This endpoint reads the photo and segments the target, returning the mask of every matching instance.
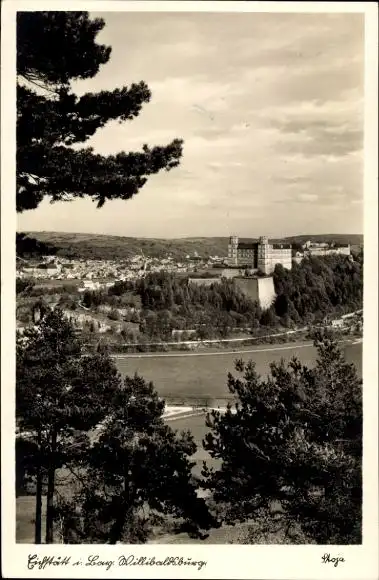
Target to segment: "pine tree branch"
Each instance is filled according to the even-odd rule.
[[[20,73],[19,77],[20,76],[23,77],[26,81],[32,84],[45,91],[52,93],[56,96],[60,96],[59,95],[57,90],[51,89],[45,85],[41,85],[34,80],[33,81],[31,73]],[[36,74],[33,78],[39,78]]]

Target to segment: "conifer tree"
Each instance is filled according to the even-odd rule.
[[[85,434],[105,418],[113,394],[117,388],[119,380],[116,370],[108,358],[101,356],[84,356],[81,345],[72,325],[59,309],[47,313],[34,327],[26,329],[23,336],[19,336],[17,340],[16,413],[19,435],[35,445],[28,462],[29,472],[34,473],[36,486],[36,527],[35,532],[36,542],[41,543],[41,502],[46,483],[47,490],[46,543],[51,543],[53,539],[55,480],[57,469],[69,464],[89,447]]]
[[[182,151],[182,140],[174,139],[169,145],[152,147],[145,144],[140,152],[121,152],[107,156],[95,154],[91,147],[76,147],[84,143],[109,121],[117,119],[120,123],[132,120],[138,116],[144,103],[150,102],[151,92],[144,81],[108,91],[86,93],[79,97],[71,90],[71,81],[93,78],[111,57],[111,47],[95,43],[97,35],[106,23],[100,18],[91,19],[87,12],[67,11],[19,12],[17,16],[17,194],[16,205],[19,212],[36,208],[46,196],[52,201],[67,200],[88,196],[100,207],[109,199],[128,199],[137,194],[151,175],[178,166]]]
[[[23,336],[18,336],[17,348],[16,410],[18,431],[17,444],[17,479],[21,488],[25,474],[34,481],[36,489],[36,509],[35,542],[41,544],[42,512],[42,496],[46,493],[47,504],[46,523],[46,543],[55,542],[54,522],[59,520],[65,541],[105,543],[115,543],[125,538],[131,542],[145,542],[155,521],[171,518],[177,528],[201,537],[215,523],[203,499],[197,497],[197,483],[193,478],[191,456],[197,449],[191,434],[178,435],[163,420],[164,402],[160,400],[152,384],[139,377],[126,377],[123,382],[107,352],[90,356],[83,353],[82,345],[73,327],[60,310],[56,309],[46,313],[34,327],[26,329]],[[63,467],[71,474],[70,489],[72,502],[57,497],[57,475]]]
[[[204,500],[197,496],[197,482],[192,478],[191,470],[194,464],[189,457],[197,450],[193,438],[189,433],[178,434],[163,421],[164,401],[160,400],[152,384],[137,375],[126,379],[113,400],[112,409],[96,441],[88,452],[86,474],[83,486],[70,502],[62,506],[62,511],[66,516],[66,541],[74,543],[144,543],[152,532],[156,522],[162,526],[170,520],[176,532],[185,531],[195,537],[202,537],[211,526],[216,524]]]
[[[315,543],[361,543],[361,513],[362,493],[361,470],[362,444],[362,388],[354,366],[345,361],[334,340],[326,333],[317,335],[315,342],[320,355],[314,368],[307,368],[295,358],[287,364],[283,362],[271,364],[271,375],[266,379],[259,377],[252,362],[237,361],[236,370],[241,374],[236,377],[229,374],[228,389],[235,397],[235,408],[229,407],[225,414],[213,410],[206,419],[211,430],[204,441],[204,447],[213,457],[223,460],[220,468],[216,472],[204,467],[205,485],[212,492],[215,502],[224,505],[224,520],[230,523],[261,517],[262,511],[268,515],[273,502],[281,507],[286,528],[299,522],[303,533]]]

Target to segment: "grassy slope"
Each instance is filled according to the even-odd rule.
[[[228,237],[201,237],[173,239],[139,238],[91,234],[54,232],[28,232],[27,235],[45,243],[50,244],[58,248],[58,255],[66,256],[75,255],[79,257],[99,259],[126,258],[142,251],[148,256],[155,257],[160,257],[170,253],[176,258],[182,258],[196,251],[203,256],[216,255],[227,256]],[[363,243],[363,236],[355,234],[349,235],[333,234],[325,235],[303,235],[284,238],[284,240],[302,242],[309,239],[313,241],[327,241],[332,240],[338,243],[344,243],[359,244]]]

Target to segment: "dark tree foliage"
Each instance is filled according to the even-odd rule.
[[[229,312],[234,311],[242,314],[247,313],[256,306],[252,301],[237,288],[231,280],[215,280],[215,283],[209,286],[193,284],[186,278],[181,279],[173,275],[163,272],[155,274],[150,274],[140,280],[137,285],[136,289],[141,298],[142,306],[156,310],[169,308],[175,305],[181,306],[190,305],[208,305]]]
[[[41,464],[40,458],[38,458],[39,450],[37,444],[32,440],[27,439],[29,438],[18,437],[16,440],[16,477],[15,475],[16,483],[16,498],[20,495],[24,495],[28,493],[28,484],[33,482],[36,475],[36,468],[37,464]]]
[[[276,314],[280,317],[288,316],[296,322],[301,321],[307,322],[307,316],[311,313],[321,319],[327,314],[344,310],[349,311],[362,308],[363,294],[363,273],[362,264],[356,261],[352,262],[343,256],[329,256],[320,258],[313,256],[304,260],[301,264],[293,263],[292,270],[285,270],[282,265],[276,265],[274,272],[274,284],[277,297],[275,303]]]
[[[361,515],[362,493],[361,468],[362,446],[362,386],[353,364],[346,363],[334,340],[326,333],[315,340],[319,355],[316,366],[311,369],[304,366],[295,358],[287,365],[283,362],[271,364],[271,375],[266,379],[259,377],[252,362],[237,361],[236,366],[239,376],[228,375],[228,389],[235,397],[235,409],[230,406],[224,414],[213,410],[208,416],[207,423],[211,430],[203,444],[211,456],[222,460],[221,468],[215,471],[204,468],[206,487],[212,491],[214,500],[225,506],[224,521],[233,523],[257,517],[263,510],[268,513],[274,501],[281,506],[286,527],[300,524],[305,536],[318,543],[348,544],[361,542]]]
[[[172,337],[172,329],[195,330],[199,339],[226,338],[235,329],[268,332],[276,327],[293,328],[297,326],[324,322],[327,315],[334,316],[362,308],[363,286],[363,271],[360,263],[350,261],[344,257],[337,256],[325,258],[311,258],[300,265],[294,264],[292,272],[277,264],[274,273],[274,284],[277,295],[274,304],[263,312],[258,303],[253,301],[236,286],[233,280],[219,279],[209,285],[196,284],[191,279],[162,271],[157,273],[147,273],[142,279],[131,281],[120,281],[107,290],[85,291],[82,303],[89,308],[106,304],[114,308],[142,308],[138,318],[141,333],[150,340],[166,340]]]
[[[57,248],[52,244],[43,242],[24,233],[16,232],[16,254],[18,257],[27,258],[40,257],[43,255],[56,255]]]
[[[24,492],[32,483],[36,499],[36,543],[41,543],[42,513],[42,495],[47,495],[46,543],[54,543],[59,521],[65,542],[115,543],[123,539],[133,542],[145,542],[152,530],[155,519],[170,518],[178,529],[200,537],[215,523],[203,499],[197,497],[197,482],[192,478],[190,457],[197,449],[190,433],[178,435],[163,421],[164,401],[160,400],[152,384],[137,376],[122,380],[106,350],[99,347],[96,355],[83,356],[82,344],[70,323],[57,308],[46,313],[34,327],[26,329],[23,336],[18,336],[17,349],[16,411],[18,432],[16,443],[16,482],[18,492]],[[65,500],[66,494],[57,494],[57,478],[63,467],[73,476],[69,482],[71,501]]]
[[[99,72],[100,66],[108,62],[112,47],[96,44],[96,36],[104,26],[103,19],[90,19],[87,12],[18,12],[17,20],[17,212],[33,209],[47,196],[53,201],[74,199],[78,197],[89,196],[101,207],[107,199],[128,199],[139,192],[150,176],[164,169],[168,171],[178,165],[182,152],[182,140],[176,139],[166,146],[151,147],[144,145],[141,152],[120,152],[115,155],[105,156],[94,153],[92,147],[72,149],[72,145],[84,143],[110,120],[127,121],[137,117],[144,103],[150,102],[151,93],[144,81],[110,91],[102,91],[98,93],[87,93],[79,97],[71,91],[70,81],[92,78]]]
[[[126,280],[128,281],[116,281],[115,284],[108,289],[108,295],[111,296],[121,296],[126,293],[134,290],[135,286],[134,282],[130,281]]]
[[[198,328],[201,338],[224,336],[233,328],[259,325],[261,310],[258,304],[250,299],[229,280],[222,280],[208,286],[192,284],[187,278],[181,278],[163,271],[158,273],[150,273],[140,280],[132,281],[118,282],[106,292],[102,291],[85,291],[83,298],[83,304],[87,307],[96,307],[103,303],[113,306],[126,306],[132,303],[132,296],[137,297],[142,306],[141,319],[141,332],[152,339],[165,339],[169,337],[173,329],[191,329]]]
[[[32,279],[28,278],[16,278],[16,294],[30,295],[30,293],[34,287],[36,282]]]
[[[138,282],[136,286],[136,291],[140,297],[144,313],[145,325],[142,329],[150,336],[159,336],[159,326],[152,331],[150,322],[156,320],[167,321],[167,316],[164,312],[172,314],[169,324],[173,328],[199,329],[200,338],[225,337],[232,328],[257,325],[261,314],[261,310],[258,304],[250,299],[229,280],[222,280],[208,286],[198,285],[185,278],[181,279],[163,272],[158,274],[149,274]],[[155,313],[155,317],[149,313]]]
[[[88,543],[144,543],[152,532],[155,521],[162,522],[168,516],[176,522],[176,532],[185,531],[195,537],[203,537],[205,531],[216,524],[203,499],[197,497],[197,484],[190,473],[193,465],[189,458],[197,449],[193,439],[189,433],[176,434],[162,419],[165,403],[158,396],[152,384],[137,375],[133,377],[126,377],[112,401],[112,408],[97,439],[88,452],[86,459],[86,475],[84,484],[79,491],[63,509],[66,519],[66,541]]]
[[[85,450],[86,444],[85,434],[106,416],[108,407],[118,383],[117,373],[109,358],[98,356],[82,356],[82,346],[71,325],[59,309],[45,313],[34,327],[27,328],[22,336],[17,338],[16,413],[19,434],[37,447],[38,453],[34,454],[34,462],[29,457],[28,467],[33,469],[41,484],[44,479],[47,484],[46,541],[50,544],[53,540],[54,499],[56,470],[70,463],[80,450]],[[42,497],[36,497],[37,505]]]
[[[269,308],[263,312],[260,318],[260,324],[264,326],[276,326],[278,323],[277,317],[275,315],[275,311],[274,313],[273,309]]]

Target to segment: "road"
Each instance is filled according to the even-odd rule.
[[[252,348],[249,346],[231,349],[232,350],[221,349],[213,350],[209,349],[205,352],[189,352],[185,353],[181,352],[156,353],[118,354],[112,355],[112,358],[118,359],[147,358],[163,358],[167,357],[172,358],[178,357],[205,356],[223,356],[231,354],[235,355],[241,353],[245,354],[247,353],[276,352],[295,349],[292,343],[291,345],[277,346],[273,346],[269,347],[265,346]],[[305,343],[300,343],[295,347],[298,349],[312,347],[312,342]]]

